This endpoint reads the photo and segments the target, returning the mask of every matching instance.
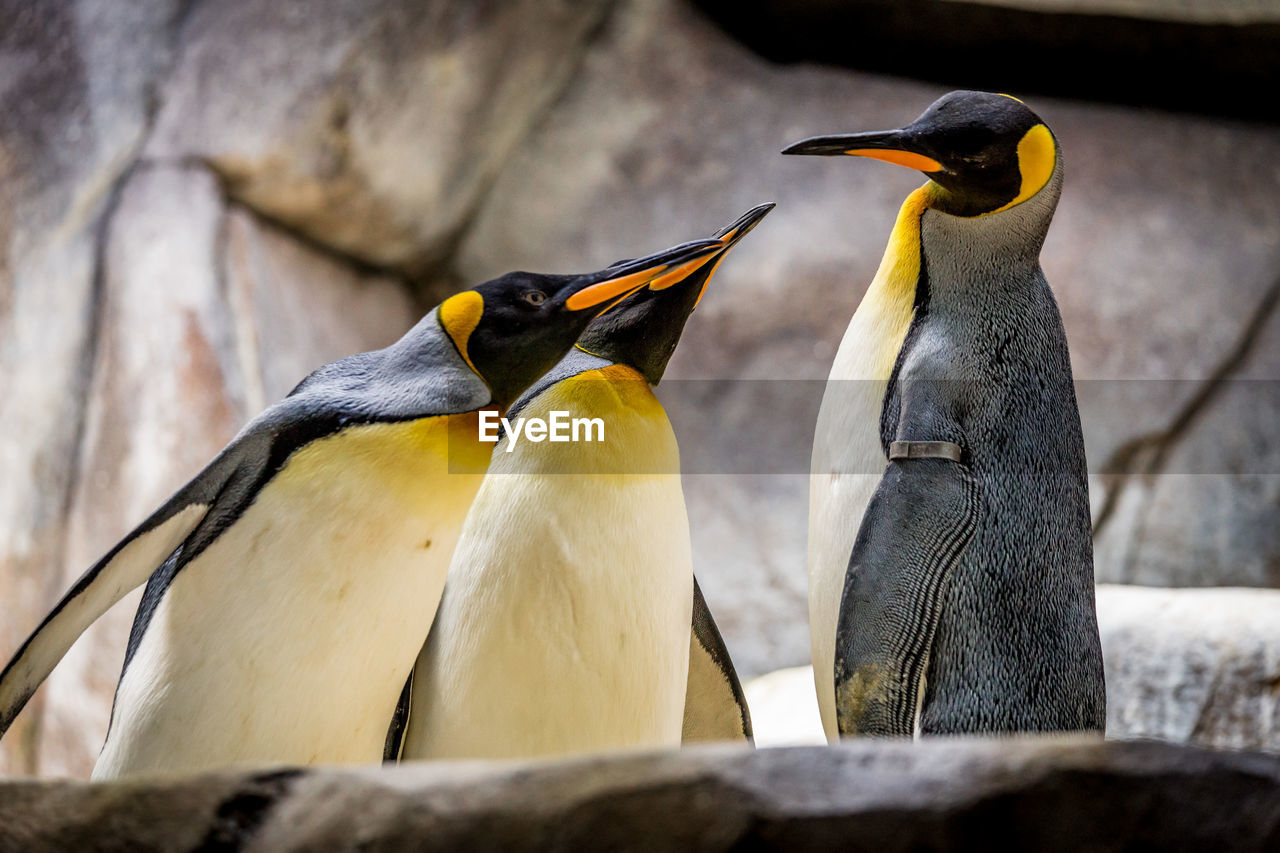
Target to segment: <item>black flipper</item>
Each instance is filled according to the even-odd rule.
[[[682,742],[741,740],[753,742],[750,715],[741,685],[724,643],[695,578],[689,668],[682,736]]]
[[[229,448],[116,545],[100,560],[82,575],[17,651],[0,674],[0,737],[4,734],[39,686],[87,627],[130,591],[146,581],[200,524],[235,470],[236,462]]]
[[[977,528],[981,505],[978,483],[963,462],[938,457],[892,459],[864,515],[847,570],[837,626],[834,675],[838,729],[844,735],[912,736],[915,727],[921,682],[952,572]]]
[[[415,667],[410,673],[395,708],[385,741],[383,759],[383,763],[396,763],[401,759],[411,708]]]

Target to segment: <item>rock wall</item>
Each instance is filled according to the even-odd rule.
[[[686,482],[701,584],[744,675],[807,661],[804,561],[807,443],[822,383],[844,327],[876,266],[897,205],[920,178],[879,164],[777,157],[782,145],[811,133],[895,126],[909,120],[948,87],[828,68],[774,65],[743,47],[684,2],[443,2],[324,0],[318,3],[67,0],[0,3],[0,329],[0,658],[9,655],[75,577],[205,461],[254,413],[323,361],[392,341],[445,292],[511,269],[580,270],[709,232],[760,200],[780,205],[724,266],[690,325],[663,387],[693,475]],[[1280,401],[1275,380],[1280,369],[1280,130],[1275,126],[1035,97],[1031,101],[1061,137],[1068,163],[1067,189],[1043,259],[1066,315],[1094,472],[1100,579],[1176,585],[1280,585]],[[0,745],[0,773],[86,774],[101,741],[135,598],[128,598],[83,638]]]
[[[1015,79],[1020,87],[1051,94],[1182,110],[1275,120],[1275,105],[1256,95],[1280,85],[1280,65],[1268,59],[1280,34],[1280,6],[1269,0],[914,0],[694,0],[738,38],[763,56],[780,62],[816,61],[871,71],[945,81],[953,88],[1003,90]]]
[[[1216,748],[1280,751],[1280,591],[1237,588],[1205,589],[1166,589],[1121,585],[1099,585],[1097,603],[1107,682],[1107,737],[1122,740],[1154,740]],[[773,671],[744,685],[759,747],[825,743],[809,665]]]

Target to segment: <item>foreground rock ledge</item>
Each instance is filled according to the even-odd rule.
[[[1195,849],[1280,850],[1280,755],[1214,751],[1156,743],[1103,742],[1078,739],[1028,739],[1013,741],[958,740],[927,743],[866,743],[753,751],[729,746],[540,764],[426,764],[371,770],[283,770],[152,782],[103,784],[31,781],[0,781],[0,850],[503,850],[584,849],[643,850],[813,849],[874,850],[998,849],[1010,844],[1037,850]]]

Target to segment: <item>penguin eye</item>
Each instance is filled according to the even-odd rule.
[[[528,292],[523,295],[523,299],[530,304],[536,306],[541,305],[547,298],[546,294],[541,291],[534,290]]]

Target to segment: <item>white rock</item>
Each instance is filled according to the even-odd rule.
[[[817,702],[811,665],[777,670],[755,678],[745,684],[744,688],[752,720],[755,744],[758,748],[826,744],[826,739]]]
[[[1241,588],[1171,589],[1101,584],[1098,588],[1098,614],[1106,667],[1108,715],[1107,736],[1114,739],[1151,739],[1223,748],[1280,750],[1280,591]],[[811,667],[793,667],[763,675],[745,684],[758,746],[824,742],[814,691]]]

